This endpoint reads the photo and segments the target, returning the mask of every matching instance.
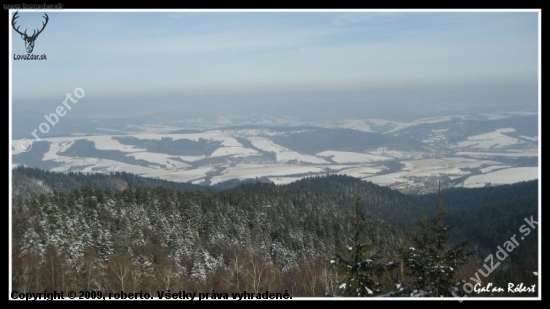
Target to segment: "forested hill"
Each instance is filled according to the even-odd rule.
[[[218,189],[224,185],[217,187],[210,187],[141,177],[130,173],[96,174],[72,173],[58,173],[35,168],[18,167],[13,170],[13,196],[24,200],[54,193],[68,194],[76,190],[87,188],[101,191],[105,193],[112,194],[129,189],[150,189],[159,188],[182,192],[187,191],[214,191],[217,199],[227,199],[239,206],[250,204],[252,200],[259,198],[267,200],[282,200],[297,205],[304,202],[306,195],[310,204],[314,202],[320,205],[330,204],[336,207],[344,207],[351,208],[356,195],[360,195],[365,205],[369,205],[368,211],[378,218],[390,218],[390,220],[407,222],[412,220],[421,208],[421,200],[384,187],[348,176],[336,175],[308,178],[283,186],[278,186],[268,182],[245,182],[232,188]]]
[[[89,174],[77,172],[63,173],[53,172],[40,169],[22,166],[12,169],[13,191],[13,195],[24,199],[37,197],[43,194],[54,193],[69,193],[74,190],[86,187],[103,190],[117,191],[121,191],[127,188],[149,188],[162,187],[168,189],[181,191],[190,190],[208,190],[203,186],[195,185],[188,183],[181,183],[151,178],[140,177],[131,173],[121,172],[115,172],[110,174],[92,173]]]
[[[13,171],[12,241],[13,285],[21,290],[42,291],[47,288],[74,290],[155,290],[178,284],[196,289],[217,287],[228,291],[292,289],[293,295],[316,296],[334,284],[326,267],[334,253],[349,248],[351,236],[350,216],[357,196],[361,196],[361,213],[369,222],[368,232],[384,262],[397,261],[401,249],[409,247],[410,237],[415,234],[417,221],[422,218],[433,197],[408,195],[347,176],[331,176],[308,178],[283,186],[266,183],[243,184],[231,189],[216,191],[174,183],[145,179],[129,174],[102,175],[62,174],[20,168]],[[486,188],[462,190],[444,190],[441,195],[445,205],[449,205],[447,220],[460,227],[448,242],[461,242],[475,230],[478,245],[494,250],[493,242],[503,242],[507,236],[506,229],[515,230],[519,225],[510,225],[508,218],[523,220],[524,214],[537,214],[536,181],[499,188]],[[536,247],[522,252],[526,267],[536,267]],[[51,276],[52,267],[44,264],[48,259],[57,261],[56,276]],[[128,277],[121,281],[119,267],[125,267]],[[314,274],[319,278],[304,282],[303,276]],[[491,229],[503,232],[497,236],[485,227],[491,223]],[[132,288],[122,288],[125,282],[131,282]],[[469,204],[461,208],[457,202]],[[37,197],[38,189],[45,193]]]
[[[441,191],[441,198],[446,209],[446,221],[452,226],[451,233],[452,238],[463,238],[468,239],[479,248],[492,248],[501,244],[503,237],[512,235],[517,232],[517,228],[524,224],[524,218],[538,217],[538,180],[513,184],[474,189],[456,188]],[[433,194],[420,197],[433,203],[440,197]],[[536,238],[529,238],[527,241],[537,244]]]

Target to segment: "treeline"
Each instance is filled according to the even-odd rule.
[[[12,286],[20,292],[88,290],[140,292],[172,289],[191,292],[251,292],[289,292],[293,297],[304,296],[342,295],[342,282],[349,275],[331,263],[338,254],[346,255],[354,242],[353,216],[356,212],[369,223],[363,233],[368,242],[380,263],[395,266],[373,277],[380,285],[379,295],[394,291],[396,285],[414,287],[417,278],[413,278],[410,265],[404,262],[422,229],[417,223],[430,217],[427,205],[433,205],[433,196],[420,197],[410,196],[347,176],[313,177],[283,186],[266,183],[252,183],[221,191],[205,190],[189,190],[171,183],[176,189],[157,186],[158,182],[128,174],[89,176],[75,173],[68,175],[21,168],[14,176],[14,190],[12,214]],[[502,218],[515,218],[521,222],[525,213],[537,214],[536,181],[499,188],[487,188],[441,192],[442,204],[447,206],[444,221],[450,223],[450,231],[444,245],[451,247],[470,238],[465,250],[476,254],[467,257],[463,266],[453,272],[453,280],[468,280],[482,264],[487,252],[495,250],[494,243],[502,244],[520,225]],[[537,237],[533,234],[487,280],[503,285],[512,280],[534,281],[532,273],[537,267]],[[463,195],[475,196],[462,213],[454,201],[468,198]],[[53,189],[40,195],[26,190],[37,186],[44,188],[67,188],[63,190]],[[491,230],[483,229],[484,221],[501,234],[493,235]],[[479,217],[486,205],[491,216]],[[123,179],[124,185],[104,188]],[[358,194],[361,198],[360,209],[355,208]],[[506,200],[497,200],[498,194],[507,196]],[[505,195],[510,189],[514,195]]]
[[[47,171],[36,168],[21,166],[12,169],[12,188],[13,196],[20,198],[24,200],[36,198],[43,194],[47,194],[55,192],[68,194],[75,190],[87,187],[112,192],[122,191],[127,188],[152,188],[161,187],[178,191],[200,190],[207,190],[209,188],[188,183],[180,183],[157,179],[141,177],[127,172],[114,172],[109,174],[93,173],[71,172],[63,173]]]

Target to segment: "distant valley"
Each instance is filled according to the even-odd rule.
[[[24,152],[16,146],[21,138],[32,139],[30,128],[36,128],[45,118],[36,117],[27,119],[14,115],[13,164],[64,172],[74,171],[97,173],[127,172],[152,178],[203,185],[229,185],[253,179],[280,184],[285,184],[310,176],[333,174],[348,175],[408,193],[424,193],[436,190],[439,181],[446,187],[481,187],[538,179],[538,115],[533,112],[508,112],[502,113],[442,116],[413,120],[408,122],[378,119],[352,119],[337,121],[301,122],[291,118],[219,118],[207,121],[199,118],[185,119],[162,124],[83,120],[77,126],[69,121],[58,124],[57,131],[42,135],[40,141],[34,141],[31,150]],[[20,125],[24,121],[28,128]]]

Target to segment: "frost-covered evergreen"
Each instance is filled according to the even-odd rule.
[[[452,292],[463,291],[457,287],[463,284],[455,278],[456,272],[467,262],[467,257],[473,254],[473,252],[467,252],[465,247],[467,243],[463,242],[451,247],[447,246],[447,237],[449,230],[449,226],[443,221],[444,211],[441,199],[435,206],[435,215],[431,218],[427,217],[423,220],[419,222],[419,232],[412,239],[412,245],[402,251],[403,260],[408,270],[408,275],[411,280],[411,285],[408,290],[413,297],[452,297]]]
[[[380,275],[394,264],[389,264],[385,265],[380,262],[380,257],[375,254],[372,242],[368,242],[366,238],[366,217],[360,213],[360,197],[357,197],[354,205],[355,209],[354,215],[351,219],[352,231],[352,244],[349,246],[346,254],[336,254],[336,259],[331,261],[337,268],[344,278],[339,285],[340,291],[338,296],[363,297],[369,297],[376,296],[381,294],[381,285],[379,281]]]
[[[120,291],[122,285],[129,291],[155,291],[161,289],[204,291],[288,291],[295,296],[322,296],[324,291],[335,296],[412,296],[442,296],[450,289],[462,291],[455,276],[464,252],[444,246],[447,228],[440,219],[425,222],[409,243],[407,235],[421,215],[419,199],[347,176],[334,176],[307,178],[285,186],[264,183],[246,184],[224,191],[194,190],[190,191],[151,187],[157,182],[138,178],[125,182],[117,176],[68,175],[30,171],[16,179],[12,212],[12,289],[24,292],[42,292],[46,290]],[[43,185],[52,188],[76,188],[72,190],[59,190],[39,196],[25,190],[25,180],[37,176],[43,178]],[[536,237],[526,239],[518,253],[530,259],[528,269],[536,270]],[[536,195],[525,193],[526,203],[512,204],[514,208],[531,214],[536,207]],[[361,202],[368,205],[369,218],[368,233],[364,214],[359,211],[359,200],[351,207],[356,196],[356,189],[366,193]],[[398,247],[404,248],[402,263],[393,263],[398,256]],[[106,183],[118,183],[114,190],[103,189]],[[335,248],[347,248],[338,257],[334,257]],[[327,266],[331,256],[339,271]],[[383,271],[400,265],[399,271]],[[490,210],[495,213],[500,209],[498,204]],[[141,188],[131,183],[144,183]],[[463,234],[448,236],[455,239]],[[470,225],[461,224],[463,230]],[[521,275],[528,273],[521,269]]]

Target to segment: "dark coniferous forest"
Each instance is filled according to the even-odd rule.
[[[333,175],[303,179],[287,185],[276,185],[262,181],[215,187],[206,187],[145,178],[125,173],[107,175],[74,173],[64,174],[23,167],[13,168],[12,207],[12,289],[21,293],[55,291],[147,292],[157,296],[157,291],[218,292],[287,292],[293,297],[353,296],[413,297],[494,296],[535,297],[538,292],[513,293],[507,289],[510,283],[529,287],[538,283],[538,225],[532,221],[538,221],[538,181],[533,181],[501,186],[472,189],[443,189],[439,194],[409,195],[351,177]],[[504,290],[479,291],[490,283]],[[500,265],[493,267],[486,261],[489,255]],[[514,234],[517,243],[512,247],[509,241]],[[469,293],[472,285],[478,290]]]

